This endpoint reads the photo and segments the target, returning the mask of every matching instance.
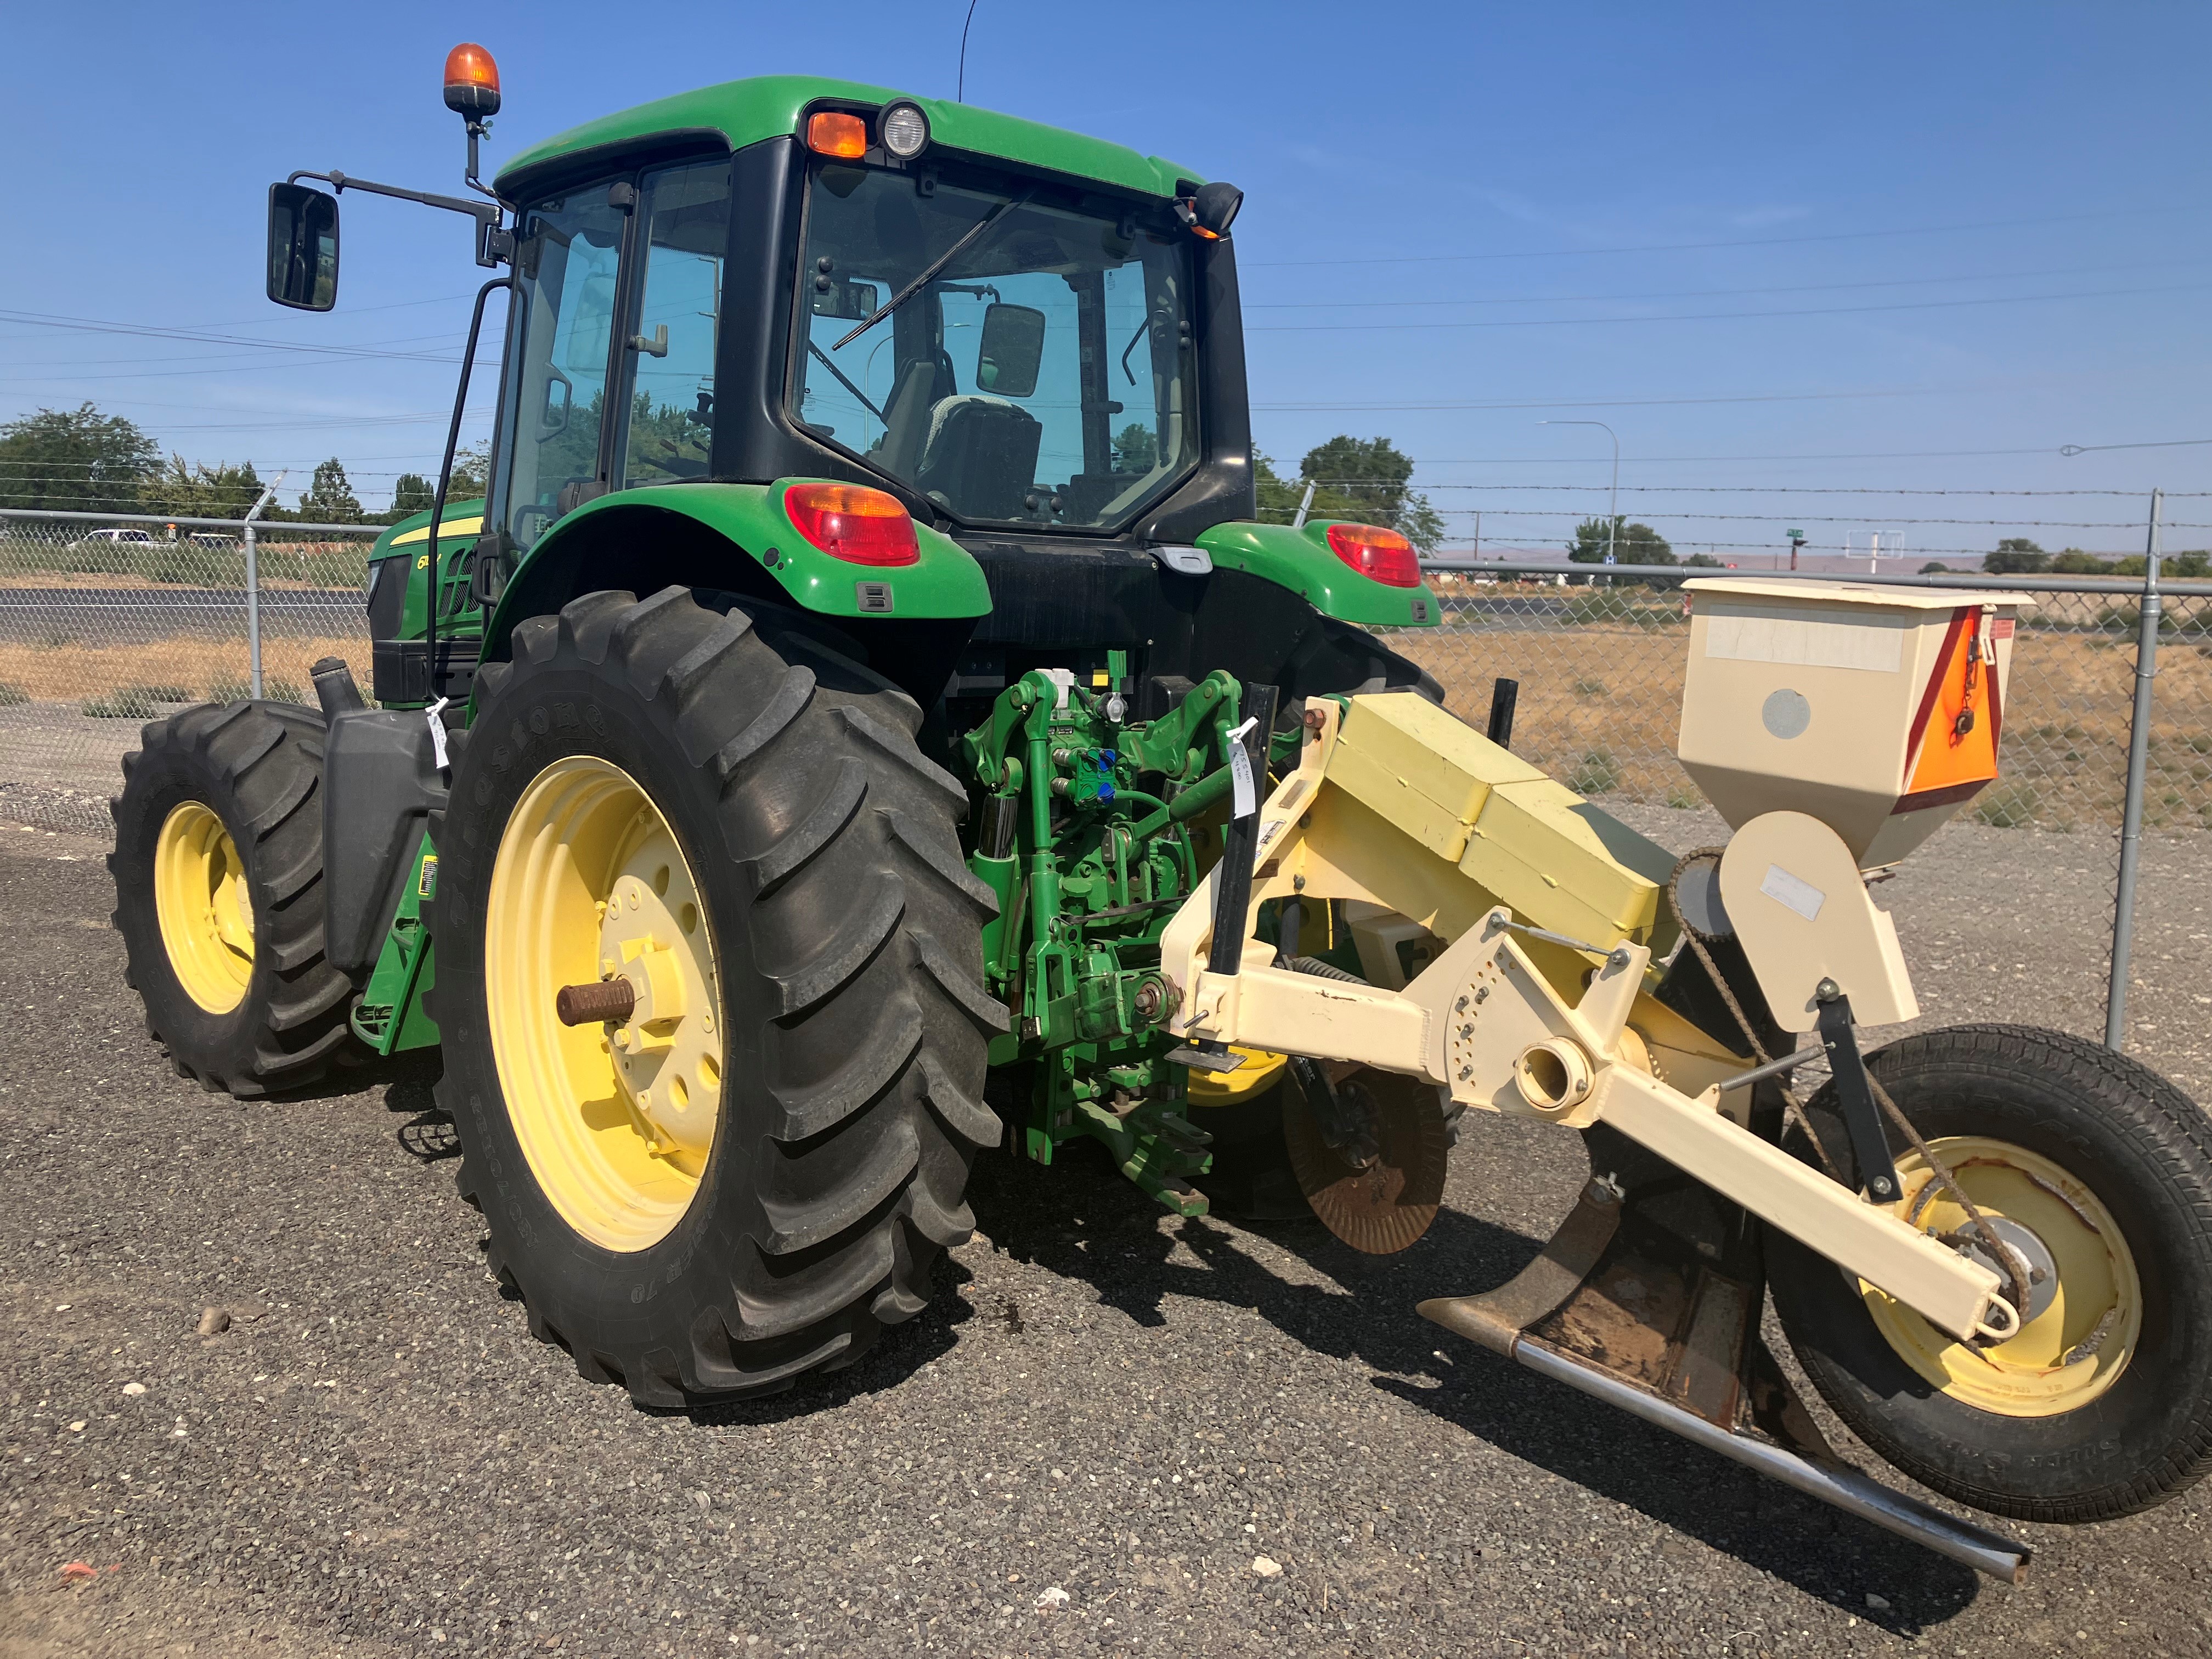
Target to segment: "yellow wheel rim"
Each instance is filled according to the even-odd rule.
[[[694,876],[667,822],[635,779],[607,762],[580,755],[554,762],[526,789],[502,835],[491,877],[483,966],[490,1043],[510,1121],[538,1187],[574,1231],[609,1250],[636,1252],[665,1237],[693,1201],[711,1150],[721,1100],[720,1007],[711,932]],[[635,1005],[628,1020],[567,1027],[555,1012],[561,988],[620,977],[630,981]]]
[[[2077,1409],[2105,1393],[2124,1371],[2141,1337],[2142,1298],[2132,1256],[2111,1212],[2083,1183],[2047,1158],[2014,1145],[1982,1137],[1954,1137],[1929,1143],[1983,1215],[2013,1241],[2039,1276],[2031,1285],[2031,1314],[2016,1335],[1981,1349],[1959,1343],[1902,1304],[1863,1281],[1860,1287],[1875,1325],[1914,1370],[1952,1398],[1990,1413],[2023,1418],[2051,1416]],[[1897,1161],[1905,1194],[1896,1211],[1924,1232],[1972,1235],[1964,1210],[1934,1180],[1917,1151]]]
[[[156,915],[168,962],[185,993],[209,1013],[228,1014],[244,1000],[253,971],[255,929],[252,900],[243,865],[233,839],[216,814],[202,802],[186,801],[172,810],[158,832],[154,859],[154,891]]]

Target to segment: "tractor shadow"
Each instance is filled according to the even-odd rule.
[[[1196,1297],[1248,1310],[1316,1353],[1371,1368],[1370,1386],[1423,1410],[1511,1455],[1613,1501],[1878,1627],[1910,1638],[1959,1615],[1981,1592],[1973,1571],[1428,1325],[1413,1314],[1413,1304],[1430,1297],[1479,1293],[1506,1281],[1538,1253],[1544,1241],[1446,1206],[1420,1243],[1397,1257],[1370,1257],[1348,1249],[1314,1220],[1238,1223],[1208,1216],[1162,1229],[1158,1209],[1091,1147],[1060,1148],[1049,1187],[1005,1154],[979,1161],[969,1193],[981,1231],[1011,1256],[1090,1285],[1100,1302],[1145,1326],[1165,1325],[1171,1297]],[[1284,1251],[1326,1283],[1292,1283],[1261,1257]],[[1891,1603],[1887,1610],[1870,1608],[1863,1598],[1872,1590]],[[1689,1549],[1669,1539],[1662,1550]]]
[[[386,1111],[407,1117],[394,1134],[400,1149],[425,1165],[458,1158],[463,1150],[452,1116],[435,1103],[434,1089],[443,1071],[437,1049],[428,1049],[398,1055],[361,1067],[353,1074],[356,1082],[363,1082],[362,1073],[373,1072],[363,1086],[382,1089]]]

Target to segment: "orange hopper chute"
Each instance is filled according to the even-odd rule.
[[[1961,607],[1952,618],[1935,672],[1923,696],[1911,729],[1905,793],[1892,811],[1902,813],[1968,799],[1998,775],[1997,754],[2002,714],[1993,653],[1993,628],[1985,626],[1980,607]]]

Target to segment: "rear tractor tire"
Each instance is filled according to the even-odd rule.
[[[973,1228],[963,1196],[972,1155],[1001,1133],[982,1097],[987,1040],[1006,1019],[981,982],[981,930],[994,901],[965,868],[957,836],[965,792],[915,746],[921,713],[902,691],[810,637],[671,587],[641,603],[628,593],[597,592],[515,629],[512,660],[482,671],[476,720],[457,744],[449,806],[433,830],[442,865],[432,908],[440,969],[430,1002],[446,1054],[438,1099],[456,1121],[464,1151],[460,1189],[484,1212],[493,1268],[525,1303],[532,1331],[566,1347],[586,1379],[623,1383],[639,1403],[658,1408],[779,1389],[806,1372],[843,1366],[927,1304],[933,1263]]]
[[[241,702],[196,708],[143,728],[141,750],[124,758],[125,788],[111,801],[117,844],[107,862],[118,891],[113,921],[125,945],[128,981],[141,994],[149,1028],[182,1072],[213,1091],[251,1097],[308,1086],[350,1050],[351,981],[325,960],[322,854],[323,720],[316,711],[282,702]]]
[[[2087,1522],[2145,1510],[2184,1489],[2212,1468],[2212,1122],[2172,1084],[2126,1057],[2075,1036],[2022,1027],[1979,1024],[1911,1036],[1868,1057],[1870,1070],[2018,1261],[2030,1289],[2022,1328],[2011,1339],[1978,1348],[1954,1342],[1916,1314],[1780,1234],[1769,1231],[1769,1276],[1784,1329],[1817,1389],[1856,1434],[1893,1465],[1946,1497],[2018,1520]],[[1899,1147],[1900,1213],[1923,1231],[1950,1237],[2001,1273],[2005,1270],[1917,1151]],[[1807,1115],[1847,1179],[1856,1179],[1832,1085],[1813,1097]]]

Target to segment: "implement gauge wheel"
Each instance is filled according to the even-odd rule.
[[[125,788],[111,801],[117,844],[107,862],[118,891],[113,921],[125,942],[129,982],[141,994],[149,1029],[182,1072],[210,1090],[247,1097],[307,1086],[353,1046],[346,1019],[353,985],[325,959],[321,775],[325,723],[317,711],[285,703],[241,702],[199,707],[143,727],[142,750],[124,758]]]
[[[819,642],[673,586],[648,599],[599,592],[516,628],[512,662],[483,669],[472,729],[459,742],[448,811],[433,830],[442,863],[432,909],[440,964],[429,1007],[441,1030],[447,1067],[437,1096],[459,1127],[462,1191],[484,1211],[494,1268],[527,1305],[532,1331],[568,1348],[587,1379],[624,1383],[639,1403],[659,1407],[781,1389],[806,1371],[842,1366],[926,1304],[932,1264],[973,1227],[962,1194],[975,1149],[999,1140],[1000,1121],[981,1102],[987,1038],[1006,1018],[981,981],[981,930],[994,900],[965,869],[956,834],[965,792],[915,746],[921,713],[897,688]]]
[[[2021,1331],[1986,1347],[1956,1343],[1917,1315],[1770,1229],[1769,1274],[1784,1326],[1818,1390],[1856,1434],[1899,1468],[1949,1498],[2020,1520],[2075,1523],[2142,1510],[2189,1486],[2212,1467],[2212,1122],[2169,1082],[2127,1058],[2076,1037],[2030,1028],[1980,1024],[1911,1036],[1869,1057],[1869,1068],[2025,1269],[2030,1291]],[[1895,1210],[1924,1231],[1948,1236],[2002,1274],[1995,1253],[1977,1247],[1965,1211],[1891,1126],[1904,1194]],[[1839,1168],[1850,1172],[1849,1143],[1831,1089],[1823,1088],[1807,1114]]]

